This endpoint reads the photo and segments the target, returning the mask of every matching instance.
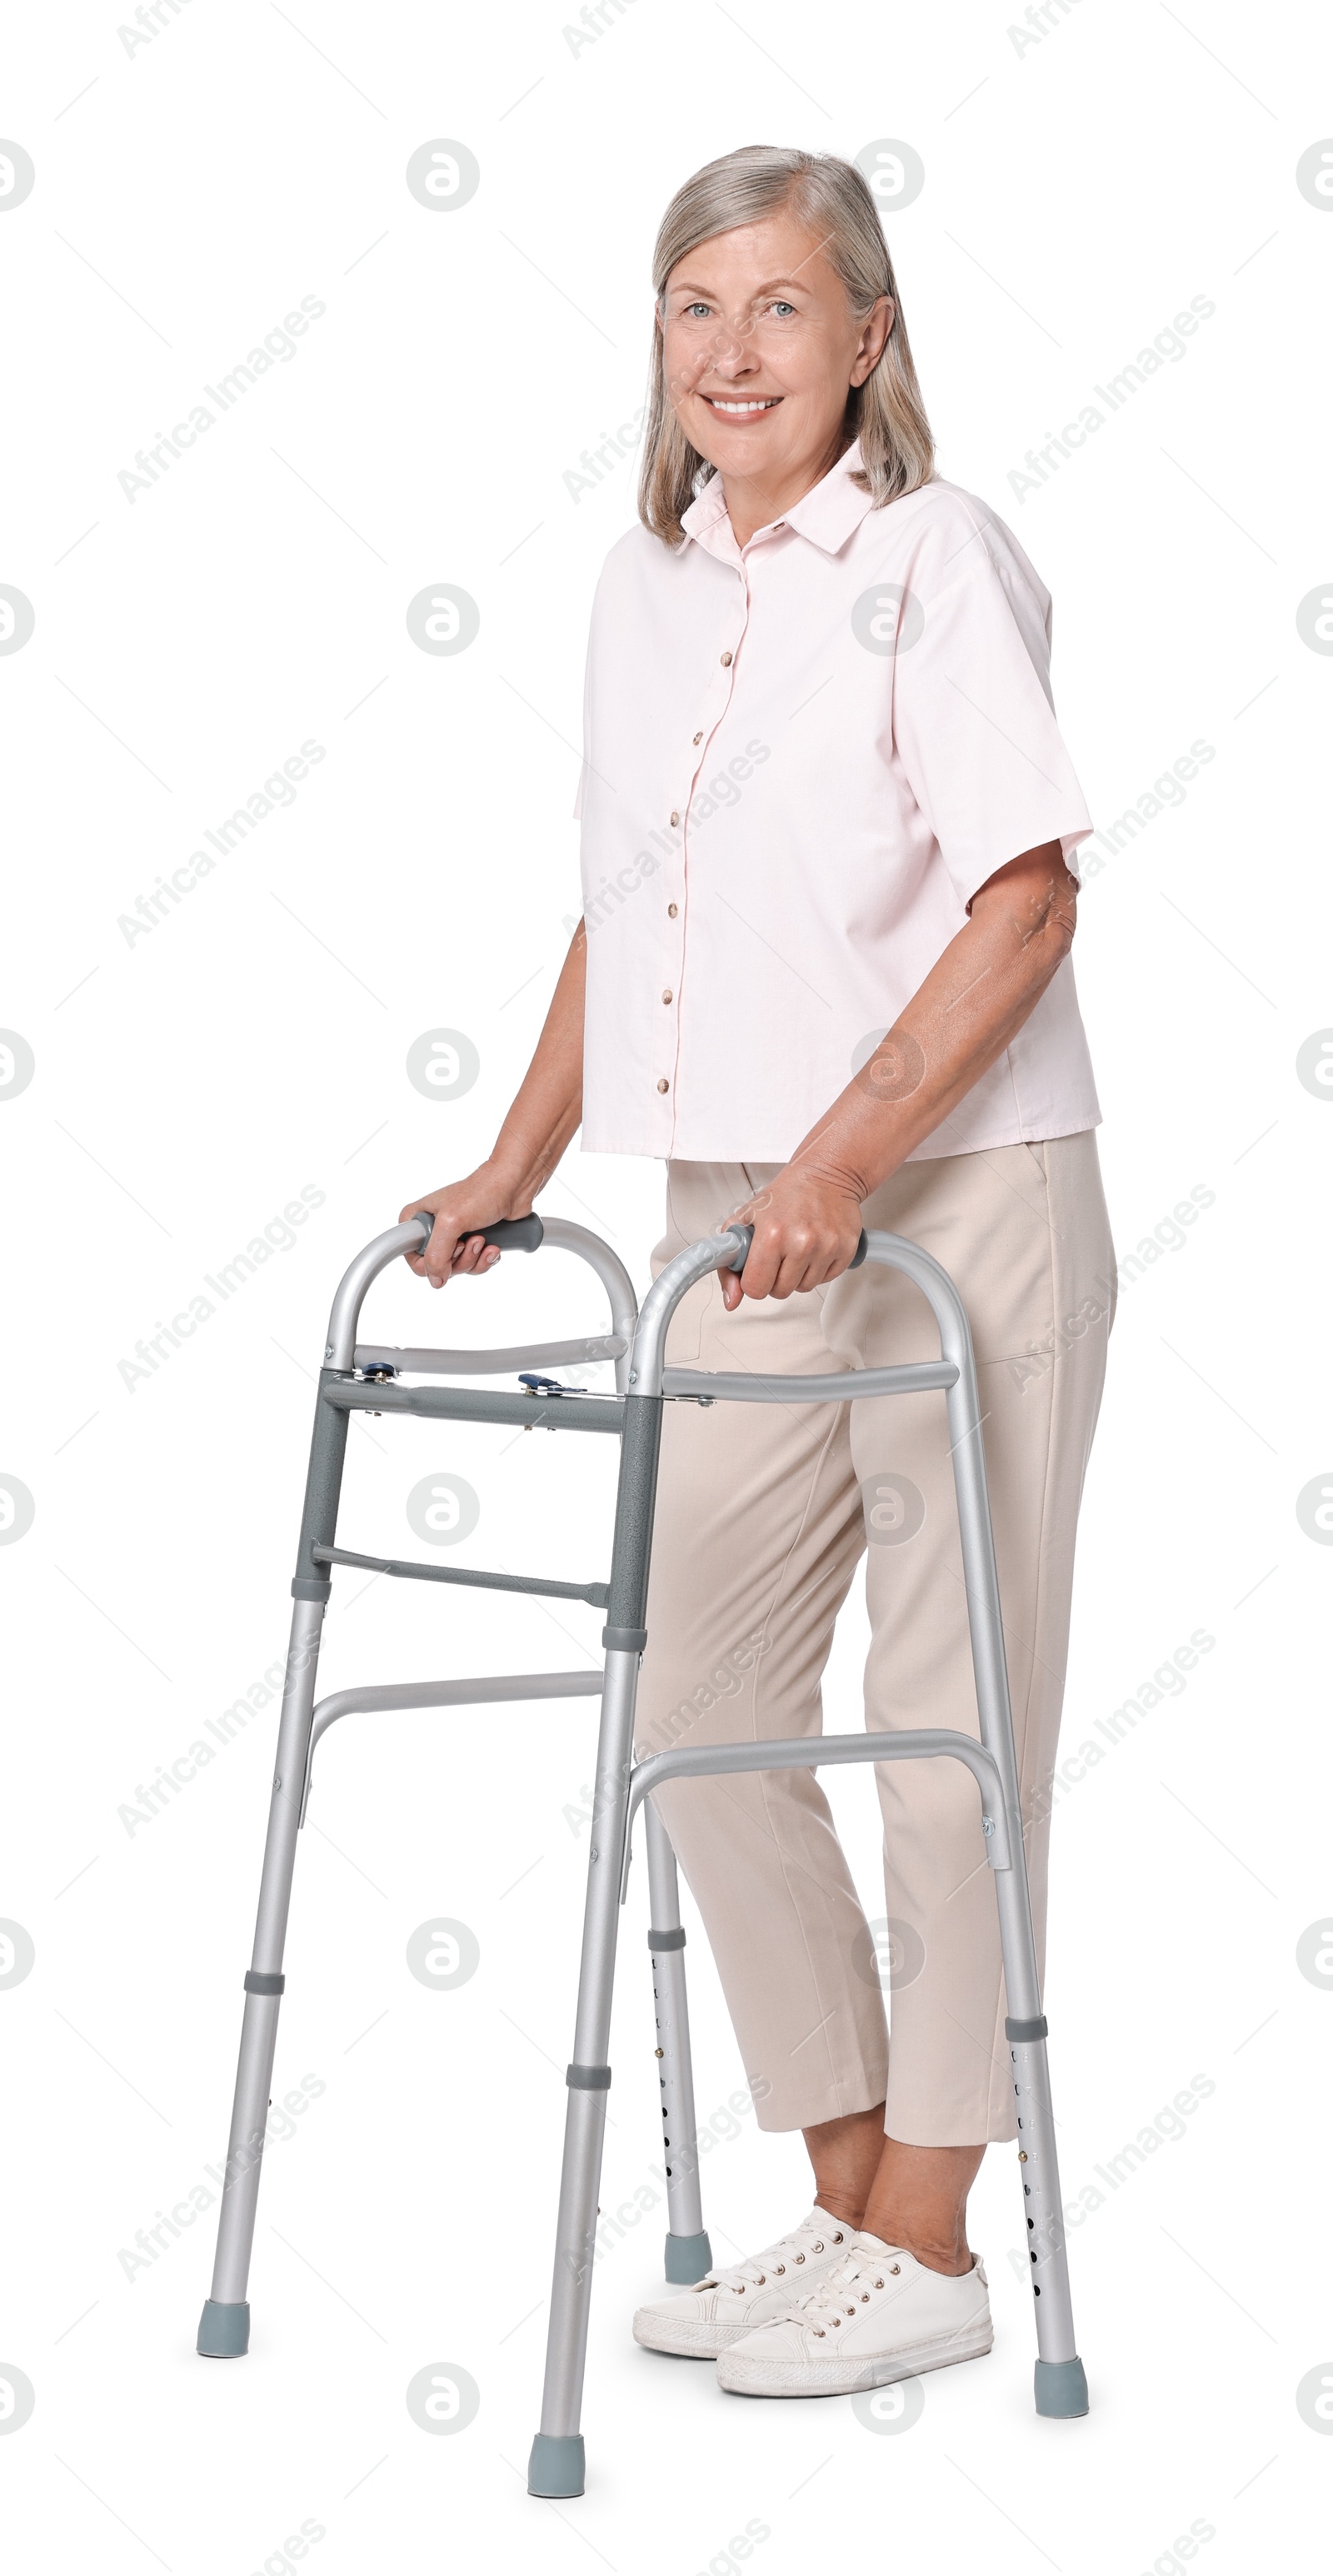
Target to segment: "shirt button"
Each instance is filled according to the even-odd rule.
[[[733,659],[732,651],[728,650],[720,657],[722,666],[726,667],[730,665]]]
[[[669,1084],[667,1078],[660,1078],[657,1084],[658,1093],[664,1094],[668,1092],[669,1088]]]
[[[670,816],[670,823],[673,828],[679,824],[679,812],[673,810]]]
[[[693,743],[696,747],[702,740],[702,729],[693,736]]]
[[[678,906],[673,902],[668,905],[668,916],[673,919],[677,918],[678,910]]]
[[[670,1004],[673,998],[672,990],[668,988],[663,991],[661,998],[664,1004]]]

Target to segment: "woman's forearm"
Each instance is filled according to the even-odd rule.
[[[554,1171],[581,1119],[586,933],[581,921],[569,948],[533,1058],[489,1157],[471,1173],[406,1204],[401,1218],[426,1210],[435,1220],[425,1249],[404,1254],[408,1266],[439,1289],[454,1275],[484,1273],[501,1257],[497,1247],[484,1243],[484,1231],[498,1221],[527,1215],[537,1194]]]
[[[535,1197],[553,1173],[581,1121],[586,960],[586,930],[581,920],[571,942],[531,1063],[503,1123],[490,1158],[491,1166],[512,1185],[513,1214],[527,1214]]]
[[[866,1199],[951,1112],[1017,1034],[1071,946],[1077,890],[1056,843],[1016,860],[990,880],[975,898],[972,913],[878,1048],[793,1154],[791,1166],[844,1186],[857,1203]]]

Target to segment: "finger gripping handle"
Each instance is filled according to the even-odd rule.
[[[483,1229],[470,1229],[468,1234],[479,1233],[483,1241],[502,1250],[536,1251],[545,1239],[541,1217],[534,1212],[518,1220],[503,1220]],[[423,1242],[429,1240],[434,1221],[432,1214],[425,1209],[415,1212],[423,1231]]]
[[[743,1270],[752,1244],[754,1228],[747,1224],[737,1224],[726,1229],[738,1240],[738,1250],[734,1258],[722,1266],[737,1272]],[[848,1267],[854,1269],[862,1265],[868,1254],[868,1235],[862,1229],[856,1250]]]

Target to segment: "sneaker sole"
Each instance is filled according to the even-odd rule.
[[[719,2326],[699,2327],[696,2340],[684,2327],[653,2323],[642,2327],[637,2316],[633,2324],[633,2338],[640,2347],[675,2357],[716,2360],[753,2327],[741,2325],[732,2333]]]
[[[807,2362],[722,2353],[718,2355],[718,2386],[731,2393],[759,2396],[786,2397],[849,2395],[987,2354],[993,2348],[993,2327],[989,2317],[971,2328],[903,2349],[880,2359]]]
[[[742,2320],[732,2327],[716,2319],[691,2330],[682,2320],[670,2324],[664,2319],[659,2322],[650,2309],[637,2312],[632,2325],[633,2340],[642,2347],[675,2357],[716,2359],[754,2329],[754,2319]],[[821,2276],[817,2273],[809,2286],[816,2286]]]

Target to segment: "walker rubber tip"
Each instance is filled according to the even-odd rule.
[[[1090,2409],[1086,2377],[1082,2360],[1076,2357],[1060,2363],[1036,2362],[1034,2383],[1036,2411],[1040,2417],[1071,2419],[1086,2415]]]
[[[705,2231],[689,2236],[665,2235],[664,2272],[666,2281],[673,2286],[691,2286],[711,2272],[713,2263],[709,2238]]]
[[[202,2357],[227,2358],[244,2356],[248,2350],[250,2326],[250,2307],[248,2302],[222,2303],[210,2299],[204,2303],[197,2340],[196,2350]]]
[[[534,2498],[569,2499],[583,2494],[585,2483],[585,2447],[582,2435],[547,2436],[540,2433],[534,2438],[529,2462],[528,2491]]]

